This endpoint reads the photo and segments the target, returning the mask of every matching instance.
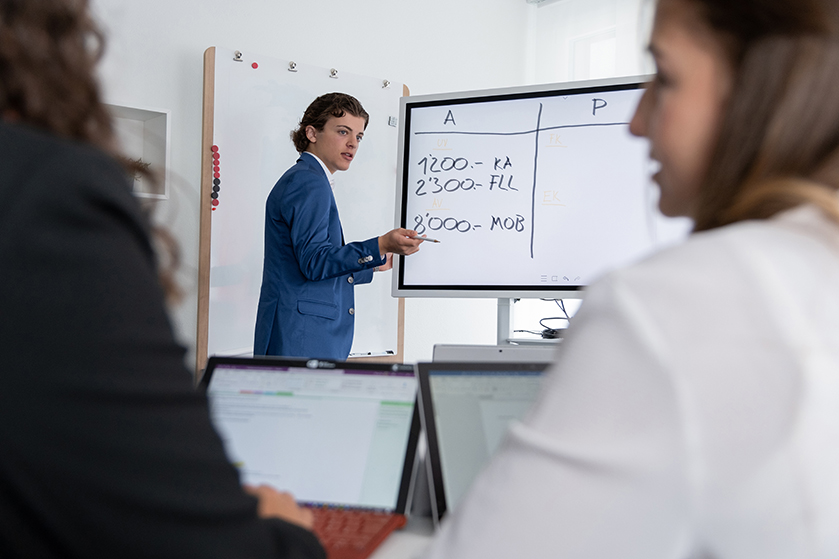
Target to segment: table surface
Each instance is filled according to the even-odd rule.
[[[379,546],[369,559],[419,559],[431,542],[434,532],[433,524],[430,517],[411,516],[403,529],[395,531]]]

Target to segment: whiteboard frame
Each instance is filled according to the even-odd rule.
[[[216,119],[217,89],[217,79],[224,80],[224,74],[217,65],[221,56],[227,65],[230,60],[248,67],[265,69],[282,61],[283,72],[321,71],[325,77],[336,78],[338,71],[279,60],[275,57],[253,53],[243,53],[222,47],[208,47],[204,53],[204,85],[202,123],[201,180],[201,194],[199,236],[198,299],[195,365],[195,378],[199,380],[212,348],[210,341],[211,295],[212,243],[213,227],[212,223],[213,161],[211,148],[214,144],[218,123]],[[378,279],[383,288],[376,291],[387,304],[386,316],[377,318],[377,322],[395,333],[393,341],[395,346],[382,347],[393,352],[379,353],[379,347],[362,348],[373,351],[351,354],[350,360],[373,362],[402,363],[404,351],[404,324],[405,308],[403,299],[394,300],[390,297],[388,279],[384,277]],[[346,73],[339,78],[381,84],[381,88],[395,94],[410,95],[407,86],[387,80]],[[382,225],[390,226],[389,213],[390,199],[376,213],[382,217]],[[388,177],[376,183],[388,187],[397,162],[390,160],[388,164]],[[395,156],[396,143],[394,138],[387,143],[393,147],[390,157]],[[240,352],[223,350],[224,354],[246,354],[244,350]],[[395,98],[390,114],[398,114]],[[346,87],[345,82],[335,82],[341,90]],[[251,65],[253,57],[258,57],[261,63]],[[359,321],[356,315],[356,336],[359,331]]]
[[[403,193],[403,175],[406,171],[405,163],[407,108],[409,104],[414,105],[429,102],[487,98],[501,96],[536,94],[552,92],[568,92],[591,88],[643,84],[651,81],[654,75],[649,74],[612,78],[542,84],[536,85],[411,96],[400,99],[399,123],[399,138],[397,164],[396,204],[394,221],[397,227],[408,227],[402,223]],[[585,286],[559,286],[552,288],[542,288],[522,289],[522,286],[500,287],[495,286],[484,289],[471,285],[460,289],[431,288],[421,289],[399,287],[405,271],[401,256],[394,256],[391,296],[398,297],[454,298],[505,298],[580,299],[584,297]]]

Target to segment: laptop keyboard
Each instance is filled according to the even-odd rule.
[[[405,525],[406,519],[404,515],[342,509],[317,507],[312,509],[314,516],[314,526],[313,530],[320,540],[327,552],[328,559],[362,559],[368,557],[375,549],[392,531]]]

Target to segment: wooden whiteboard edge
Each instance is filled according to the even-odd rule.
[[[214,116],[215,68],[215,47],[208,47],[204,53],[204,84],[203,101],[200,205],[198,288],[198,307],[195,376],[196,385],[200,380],[208,359],[209,307],[210,252],[212,216],[211,204],[206,202],[210,197],[212,190],[212,159],[211,150],[213,139]],[[397,338],[397,350],[395,355],[365,358],[353,358],[354,361],[404,363],[404,337],[405,305],[404,298],[398,298]],[[403,96],[408,96],[410,92],[408,86],[403,84]]]
[[[405,304],[405,298],[398,298],[398,346],[397,350],[398,362],[404,362],[404,334]]]
[[[405,304],[404,298],[398,298],[397,337],[397,349],[395,354],[371,357],[351,357],[347,361],[359,362],[382,363],[404,363],[404,326]]]
[[[204,69],[201,162],[200,213],[199,240],[198,293],[198,307],[195,376],[195,382],[198,383],[208,360],[209,302],[211,221],[212,217],[212,207],[210,202],[212,189],[212,154],[211,149],[213,140],[214,118],[215,70],[215,47],[208,47],[204,53]]]

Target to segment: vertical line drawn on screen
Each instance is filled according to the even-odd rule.
[[[541,132],[568,129],[602,127],[629,126],[628,122],[587,123],[583,124],[570,124],[541,127],[541,119],[544,105],[540,102],[537,117],[537,123],[535,129],[509,132],[498,132],[454,131],[450,130],[442,131],[412,131],[412,135],[437,135],[441,136],[452,135],[479,136],[517,136],[535,134],[534,167],[533,185],[531,197],[531,216],[530,255],[531,259],[535,259],[534,249],[535,243],[535,205],[539,151],[539,138]],[[406,214],[407,205],[402,209]]]
[[[537,175],[539,151],[539,138],[541,123],[541,119],[543,104],[540,102],[537,119],[535,139],[534,168],[531,207],[531,221],[530,226],[531,230],[530,249],[530,256],[532,260],[534,257],[533,249],[534,245],[535,219],[535,203],[537,180]]]

